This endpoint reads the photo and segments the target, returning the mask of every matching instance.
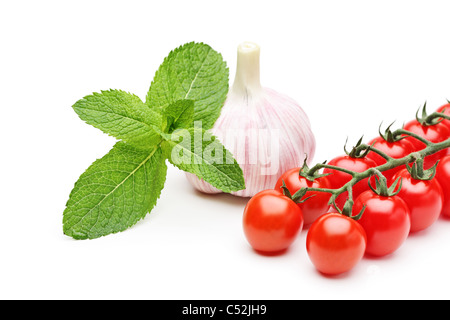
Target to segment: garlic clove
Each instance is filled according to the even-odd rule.
[[[258,45],[246,41],[238,46],[237,66],[235,79],[219,117],[211,131],[233,155],[242,168],[247,189],[231,193],[234,195],[244,197],[251,197],[260,191],[266,189],[273,189],[280,175],[289,169],[302,165],[307,154],[309,163],[313,160],[315,149],[315,140],[308,117],[301,107],[291,98],[274,90],[260,86],[259,64],[260,50]],[[211,186],[194,175],[187,173],[187,180],[198,190],[205,193],[220,193],[221,191]]]

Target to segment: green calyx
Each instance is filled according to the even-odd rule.
[[[308,188],[301,188],[296,192],[292,195],[288,188],[287,187],[284,180],[282,180],[282,184],[281,188],[283,192],[283,194],[292,200],[296,203],[302,203],[315,195],[308,196],[310,197],[303,198],[308,190]]]
[[[369,188],[375,193],[380,196],[387,197],[391,197],[396,195],[400,192],[402,185],[402,180],[400,177],[395,180],[390,187],[388,187],[386,178],[380,173],[381,174],[375,174],[375,188],[372,186],[371,181],[372,176],[369,177],[368,182]]]
[[[424,107],[419,108],[416,113],[416,118],[418,122],[424,126],[430,126],[435,125],[439,123],[444,119],[442,118],[436,117],[434,113],[430,115],[429,116],[426,110],[426,101],[423,106]],[[419,112],[422,108],[422,114],[420,118],[419,113]]]
[[[354,202],[353,197],[352,185],[347,185],[346,189],[348,193],[348,197],[342,209],[335,203],[335,201],[340,193],[333,193],[331,198],[330,199],[329,204],[333,206],[339,213],[348,217],[356,221],[360,219],[362,216],[365,210],[366,206],[364,205],[360,212],[358,214],[354,215],[353,214],[353,206]]]
[[[362,144],[363,136],[358,140],[358,141],[354,147],[352,148],[350,152],[348,152],[346,146],[348,141],[348,137],[346,140],[346,142],[344,146],[344,150],[347,155],[352,158],[364,158],[370,151],[370,147],[369,149],[366,145]]]
[[[406,166],[406,167],[409,173],[413,179],[418,180],[428,181],[434,178],[436,174],[436,169],[439,162],[439,160],[430,168],[426,170],[424,169],[423,164],[423,158],[418,158],[411,166],[407,165]]]
[[[303,165],[299,172],[299,176],[303,177],[309,181],[313,182],[315,180],[319,178],[324,177],[330,175],[330,173],[326,174],[319,173],[315,168],[310,169],[308,165],[307,164],[307,160],[308,156],[306,154],[305,159]],[[327,161],[325,161],[324,160],[323,165],[325,165]]]
[[[391,130],[391,126],[396,122],[394,121],[386,128],[384,133],[381,132],[381,129],[382,123],[380,124],[379,129],[379,134],[381,138],[382,138],[389,143],[392,143],[397,142],[405,138],[406,138],[406,136],[396,135]]]

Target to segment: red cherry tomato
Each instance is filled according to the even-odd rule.
[[[428,126],[420,124],[417,120],[412,120],[405,125],[404,129],[420,136],[431,142],[435,143],[444,141],[450,138],[450,130],[447,126],[442,123],[438,123],[434,125],[428,125]],[[445,149],[424,158],[424,168],[427,169],[431,168],[438,160],[447,154],[447,150]],[[425,144],[412,137],[404,138],[411,142],[415,146],[416,152],[425,148]]]
[[[443,193],[443,207],[441,212],[444,217],[450,217],[450,156],[444,156],[440,161],[437,167],[436,175],[435,177],[438,181],[441,186]]]
[[[371,140],[368,144],[390,156],[396,159],[402,158],[408,155],[416,150],[414,146],[409,140],[403,139],[393,142],[387,142],[383,137],[378,137]],[[377,166],[385,164],[386,160],[382,157],[373,151],[368,153],[366,157],[371,159],[376,162]],[[383,174],[386,178],[389,181],[394,174],[401,169],[401,167],[397,167],[383,172]]]
[[[305,225],[309,225],[317,219],[318,217],[327,212],[329,205],[328,203],[331,196],[331,193],[322,192],[308,191],[303,198],[311,197],[304,202],[298,204],[302,212]],[[311,181],[299,175],[300,168],[294,168],[285,172],[278,180],[275,186],[275,190],[282,192],[281,188],[283,181],[291,194],[292,195],[300,189],[305,187],[316,188],[330,188],[330,185],[326,177],[321,177]]]
[[[362,172],[372,167],[376,167],[377,165],[375,161],[366,157],[360,158],[353,158],[347,155],[337,157],[328,162],[328,164],[357,172]],[[331,189],[336,189],[341,187],[352,179],[352,176],[350,174],[333,169],[325,168],[323,173],[331,173],[327,177],[330,183]],[[365,191],[369,189],[368,183],[368,179],[363,179],[354,185],[352,190],[354,199],[360,194]],[[348,192],[344,192],[339,195],[336,200],[336,205],[342,209],[348,197]]]
[[[436,110],[438,112],[443,113],[450,116],[450,103],[443,105]],[[450,120],[444,119],[443,119],[442,123],[448,127],[450,131]]]
[[[316,269],[322,273],[330,275],[337,275],[351,270],[363,257],[366,247],[366,235],[364,230],[358,222],[344,215],[335,212],[325,214],[318,218],[310,227],[307,234],[306,247],[309,257]]]
[[[357,222],[363,227],[366,233],[367,239],[366,253],[370,255],[379,256],[383,256],[392,253],[400,247],[408,236],[411,224],[408,205],[398,196],[382,196],[374,193],[371,189],[362,193],[355,201],[353,208],[353,215],[358,214],[365,205],[365,209],[361,217]]]
[[[443,192],[441,187],[436,178],[429,180],[417,180],[412,178],[405,167],[394,175],[391,181],[395,181],[399,176],[402,180],[402,186],[398,196],[404,200],[410,209],[410,213],[411,227],[410,232],[415,232],[426,229],[434,223],[438,218],[441,212],[443,204]]]
[[[252,247],[257,251],[272,253],[282,251],[288,248],[296,238],[303,225],[303,219],[301,209],[290,199],[276,191],[271,189],[261,191],[251,198],[244,209],[243,220],[243,227],[246,238]]]

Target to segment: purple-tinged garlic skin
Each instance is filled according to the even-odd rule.
[[[238,57],[235,81],[229,92],[219,117],[211,131],[233,155],[242,168],[246,185],[246,189],[230,193],[242,197],[251,197],[262,190],[274,188],[279,177],[289,169],[301,166],[307,155],[308,163],[313,159],[316,145],[315,140],[308,117],[301,107],[292,98],[268,88],[261,87],[259,80],[259,47],[255,44],[246,41],[238,47]],[[223,192],[196,177],[195,175],[187,173],[187,180],[198,190],[205,193],[219,193]]]

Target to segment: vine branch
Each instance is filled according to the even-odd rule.
[[[312,178],[318,176],[317,171],[326,168],[339,171],[344,172],[352,176],[351,180],[338,189],[305,187],[298,190],[293,196],[296,202],[300,202],[303,195],[308,191],[314,191],[331,193],[330,204],[334,206],[337,211],[357,220],[363,213],[364,209],[358,214],[354,216],[352,214],[353,198],[352,189],[354,185],[360,181],[375,175],[381,180],[381,184],[387,184],[386,179],[382,172],[404,165],[409,168],[408,164],[413,163],[417,170],[423,170],[423,159],[428,156],[442,150],[450,147],[450,138],[444,141],[436,143],[431,142],[416,134],[403,129],[398,129],[391,134],[397,141],[409,136],[422,142],[427,146],[423,149],[412,153],[402,158],[395,159],[370,145],[358,143],[354,151],[355,155],[362,154],[366,152],[374,152],[386,159],[387,163],[374,167],[370,168],[362,172],[357,172],[324,163],[319,163],[315,165],[309,170],[305,165],[302,169],[307,169],[306,172],[301,172],[302,176],[306,175]],[[440,121],[444,119],[450,120],[450,116],[442,113],[435,112],[422,118],[424,123],[432,123],[436,124],[436,118]],[[348,193],[348,199],[342,210],[335,205],[335,201],[338,196],[347,191]],[[437,164],[429,170],[434,170]],[[401,189],[401,182],[399,187]]]

